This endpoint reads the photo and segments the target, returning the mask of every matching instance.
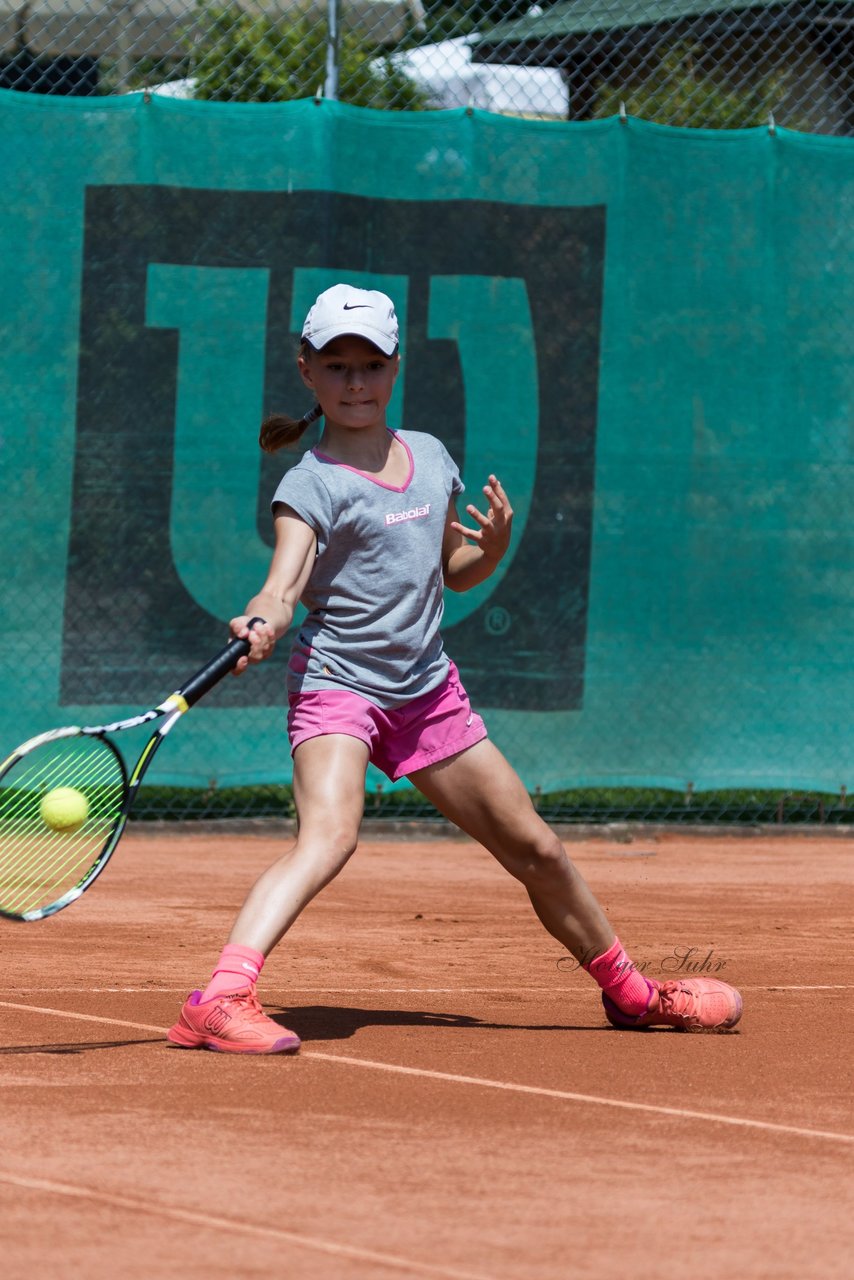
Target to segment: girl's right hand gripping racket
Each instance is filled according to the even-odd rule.
[[[37,921],[55,913],[78,899],[104,869],[124,830],[136,791],[160,743],[179,718],[222,679],[251,648],[247,639],[235,639],[161,704],[142,714],[101,726],[66,726],[39,735],[20,745],[0,766],[0,916],[17,921]],[[110,735],[160,718],[161,722],[146,743],[131,774]],[[261,619],[252,618],[249,628]]]

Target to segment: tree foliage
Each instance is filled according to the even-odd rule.
[[[276,23],[262,15],[246,13],[237,5],[207,7],[204,37],[193,46],[192,67],[196,98],[217,101],[271,102],[313,97],[325,84],[327,48],[327,24],[307,12],[286,23]],[[426,100],[416,84],[379,52],[353,32],[342,31],[338,40],[339,100],[364,107],[416,110],[424,107]]]
[[[789,91],[789,76],[784,68],[736,86],[729,82],[720,67],[709,65],[703,48],[687,42],[681,42],[671,47],[654,68],[619,85],[608,81],[599,83],[593,116],[600,117],[616,115],[623,103],[628,114],[654,121],[718,129],[746,128],[768,123],[769,115],[779,110]],[[789,116],[786,123],[796,129],[800,123]]]

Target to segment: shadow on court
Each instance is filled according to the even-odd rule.
[[[163,1037],[123,1040],[115,1040],[99,1042],[81,1042],[60,1044],[38,1045],[4,1046],[0,1047],[0,1054],[5,1055],[43,1054],[60,1055],[71,1055],[94,1050],[101,1050],[147,1044],[162,1043]]]
[[[594,1032],[611,1030],[608,1026],[585,1024],[534,1024],[519,1022],[496,1022],[459,1014],[404,1010],[391,1010],[319,1005],[279,1007],[282,1013],[270,1015],[282,1026],[296,1030],[303,1039],[314,1041],[349,1039],[362,1028],[379,1026],[398,1027],[428,1027],[432,1029],[464,1030],[512,1030],[532,1032],[564,1032],[571,1031]]]

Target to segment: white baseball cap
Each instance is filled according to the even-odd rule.
[[[318,350],[337,337],[348,335],[358,335],[368,340],[387,356],[394,355],[399,343],[399,329],[393,301],[381,291],[367,290],[340,283],[321,293],[308,313],[302,331],[302,338]]]

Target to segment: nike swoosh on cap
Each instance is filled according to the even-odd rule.
[[[343,310],[362,309],[374,309],[368,304],[346,304],[347,303],[343,304]]]

